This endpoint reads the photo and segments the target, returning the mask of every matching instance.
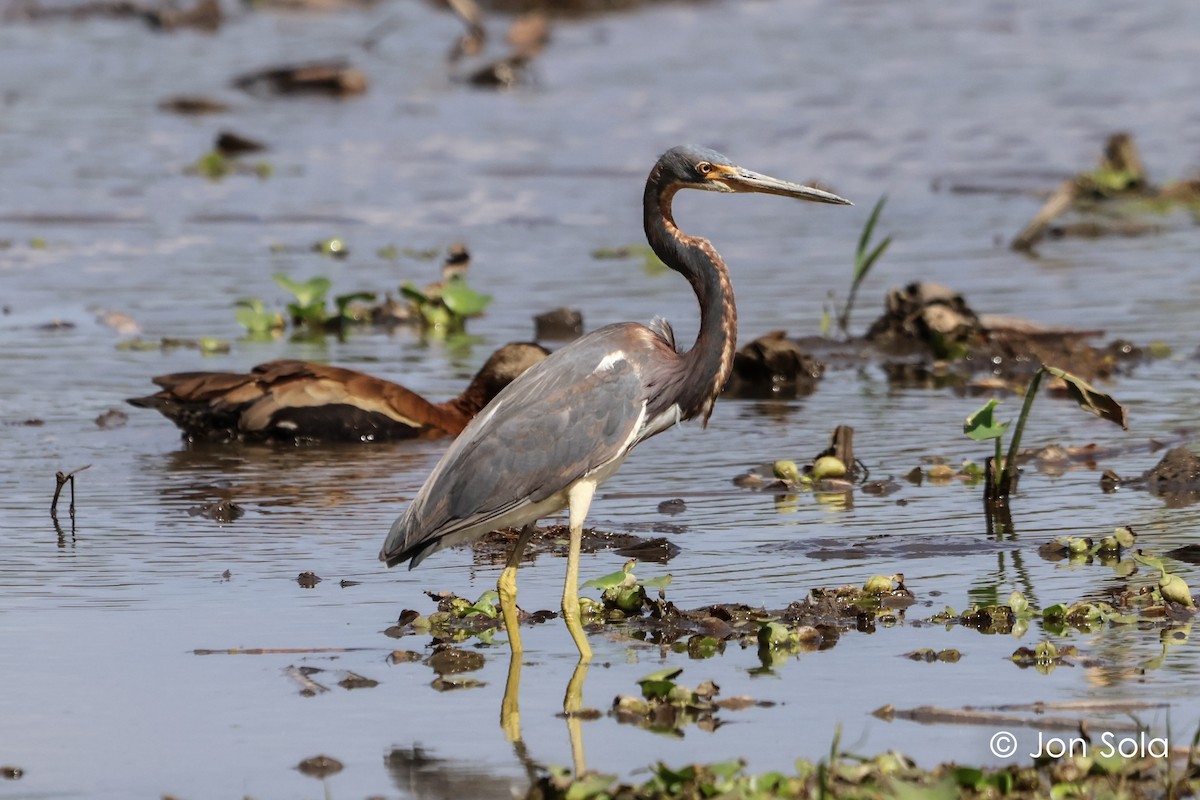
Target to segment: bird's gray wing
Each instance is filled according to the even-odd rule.
[[[627,323],[600,329],[552,354],[502,391],[471,423],[452,444],[402,518],[392,527],[380,557],[391,562],[413,553],[426,554],[440,548],[438,541],[486,523],[518,508],[538,503],[559,493],[583,476],[622,455],[635,440],[643,421],[647,395],[645,368],[661,357],[662,339],[642,326]]]

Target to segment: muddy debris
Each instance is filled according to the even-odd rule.
[[[198,0],[189,8],[179,8],[169,3],[153,6],[127,0],[99,0],[66,6],[45,6],[35,1],[15,3],[5,10],[2,18],[7,21],[35,21],[61,19],[74,20],[96,18],[141,20],[153,29],[169,32],[185,28],[210,33],[217,31],[224,20],[219,0]]]
[[[311,571],[300,572],[297,578],[297,583],[302,588],[308,589],[315,588],[323,579]]]
[[[308,776],[320,779],[339,773],[344,767],[342,763],[336,759],[325,755],[318,755],[301,761],[296,767],[298,771]]]
[[[778,330],[761,336],[736,351],[734,359],[733,370],[722,392],[730,397],[752,399],[777,398],[790,399],[811,395],[825,372],[825,365],[803,351],[798,343],[787,338],[786,331]]]
[[[397,649],[392,651],[387,658],[388,663],[393,665],[418,662],[425,659],[422,655],[413,651]]]
[[[543,51],[550,39],[551,26],[547,14],[534,10],[528,10],[511,20],[505,39],[509,53],[490,61],[456,72],[457,79],[473,87],[497,90],[508,90],[530,82],[529,66],[532,60]],[[483,55],[489,38],[483,13],[474,0],[448,0],[446,5],[463,23],[466,31],[453,42],[447,60],[453,65],[468,59],[475,59]]]
[[[534,316],[535,337],[536,341],[571,341],[581,336],[583,332],[583,319],[581,310],[563,307],[541,313]]]
[[[664,500],[657,505],[657,509],[658,513],[668,515],[676,515],[684,512],[687,508],[686,502],[681,498],[672,498],[674,499]]]
[[[485,663],[485,658],[480,652],[464,650],[449,644],[438,644],[431,655],[425,659],[425,664],[440,676],[444,676],[476,671],[482,668]]]
[[[187,510],[188,516],[199,516],[223,524],[232,523],[246,514],[243,507],[228,498],[220,500],[192,507]]]
[[[260,141],[231,131],[219,131],[214,143],[214,150],[228,157],[234,157],[249,153],[261,152],[267,149],[267,145]]]
[[[353,672],[347,671],[338,683],[338,685],[345,689],[350,690],[366,688],[372,688],[377,687],[379,682]]]
[[[102,430],[115,430],[123,427],[128,423],[129,415],[119,409],[113,408],[109,408],[99,415],[95,420],[95,424]]]
[[[937,284],[914,282],[901,289],[890,290],[884,314],[870,326],[864,338],[884,357],[883,367],[892,385],[940,387],[955,386],[974,393],[995,391],[999,387],[1020,393],[1041,364],[1052,364],[1089,382],[1129,374],[1134,367],[1156,356],[1156,348],[1142,348],[1120,339],[1096,347],[1087,341],[1103,334],[1098,330],[1078,330],[1050,327],[1015,318],[977,314],[956,291]],[[1051,393],[1064,391],[1062,385],[1051,380],[1046,387]],[[982,371],[990,376],[974,386],[970,379]]]
[[[1172,204],[1193,205],[1200,199],[1200,179],[1181,180],[1159,188],[1151,183],[1133,138],[1129,133],[1117,133],[1109,136],[1095,170],[1080,172],[1057,187],[1034,217],[1011,242],[1011,249],[1030,254],[1043,238],[1098,238],[1112,236],[1140,236],[1161,232],[1165,226],[1120,217],[1121,213],[1167,210]],[[1083,219],[1060,223],[1054,222],[1066,213],[1074,213]],[[1123,201],[1125,205],[1113,210],[1115,204]]]
[[[1100,481],[1101,488],[1108,493],[1124,487],[1146,490],[1162,498],[1170,508],[1179,508],[1200,502],[1200,458],[1186,446],[1180,445],[1170,449],[1156,465],[1137,477],[1123,478],[1111,470],[1106,470]]]
[[[606,599],[580,598],[584,624],[590,632],[606,631],[632,644],[637,642],[689,655],[693,658],[707,658],[723,652],[728,644],[758,648],[766,669],[781,664],[800,652],[834,647],[844,631],[873,631],[877,625],[891,625],[904,618],[905,610],[917,600],[903,582],[903,575],[885,577],[892,589],[867,591],[860,585],[813,589],[807,597],[775,610],[735,603],[722,603],[689,610],[677,608],[660,587],[653,595],[645,588],[666,583],[662,580],[605,588]],[[414,611],[405,611],[399,623],[383,632],[391,638],[430,633],[439,644],[464,641],[474,635],[486,642],[503,627],[495,591],[489,591],[475,603],[450,593],[428,593],[438,604],[438,611],[426,617]],[[548,611],[529,613],[517,609],[521,624],[539,624],[558,615]]]
[[[206,114],[228,113],[232,107],[226,103],[206,97],[197,95],[180,95],[165,99],[158,104],[159,109],[168,112],[188,116],[196,116]]]
[[[322,95],[334,97],[348,97],[364,93],[368,86],[368,80],[365,73],[342,60],[331,60],[265,68],[245,73],[233,79],[232,84],[237,88],[255,95],[271,94],[284,95]]]
[[[938,662],[949,663],[957,663],[962,657],[960,651],[950,648],[936,651],[931,648],[922,648],[903,654],[903,657],[913,661],[928,663],[934,663]]]
[[[583,533],[581,551],[585,553],[612,551],[627,557],[664,564],[681,552],[680,547],[664,537],[648,538],[626,533],[600,531],[594,528],[584,528]],[[476,563],[504,564],[519,534],[519,529],[504,529],[487,534],[471,544]],[[551,525],[537,530],[523,553],[522,560],[528,563],[543,554],[565,556],[569,542],[569,528],[564,525]]]

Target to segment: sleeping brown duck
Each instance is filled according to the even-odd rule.
[[[510,343],[493,353],[460,396],[435,404],[401,385],[352,370],[296,360],[271,361],[254,367],[249,374],[208,372],[175,373],[152,378],[162,390],[149,396],[129,399],[131,405],[156,409],[173,421],[190,441],[298,441],[381,441],[458,434],[497,393],[549,353],[533,343]]]

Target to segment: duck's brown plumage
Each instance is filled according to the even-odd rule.
[[[190,440],[270,440],[378,441],[457,434],[501,389],[548,354],[546,350],[533,343],[510,343],[493,353],[461,395],[446,402],[432,403],[403,386],[353,370],[294,360],[271,361],[254,367],[249,374],[208,372],[173,373],[152,379],[162,390],[152,395],[127,400],[135,406],[155,408],[174,422]]]

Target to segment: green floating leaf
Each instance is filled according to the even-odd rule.
[[[418,304],[425,304],[431,301],[430,297],[418,289],[410,282],[406,281],[400,285],[401,294],[406,298]]]
[[[276,284],[292,294],[296,299],[296,305],[303,308],[319,303],[323,304],[325,296],[331,285],[331,281],[326,277],[318,276],[303,282],[296,282],[283,273],[277,273],[272,277]]]
[[[1050,374],[1061,379],[1066,383],[1068,391],[1080,407],[1127,430],[1127,410],[1110,396],[1097,390],[1079,377],[1060,369],[1046,365],[1042,367]]]
[[[469,288],[463,280],[457,278],[446,282],[441,292],[441,299],[449,310],[455,315],[462,318],[476,316],[482,313],[490,303],[493,298],[489,295],[481,294]]]
[[[624,584],[627,574],[624,570],[593,579],[582,584],[581,588],[593,588],[606,589]]]
[[[672,579],[671,575],[667,574],[656,578],[640,581],[641,585],[647,589],[653,589],[664,588],[670,584]]]
[[[1011,423],[998,423],[994,416],[994,410],[998,403],[996,399],[991,399],[982,407],[966,418],[963,428],[963,433],[973,440],[980,441],[995,439],[1002,437]]]

